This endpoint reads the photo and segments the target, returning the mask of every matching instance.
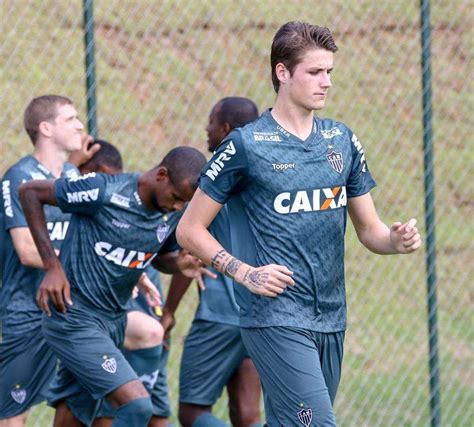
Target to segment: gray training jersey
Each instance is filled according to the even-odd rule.
[[[126,174],[110,175],[91,173],[72,180],[58,179],[55,184],[55,198],[62,211],[72,213],[70,229],[62,249],[60,258],[71,285],[72,293],[94,309],[99,309],[107,313],[116,314],[126,309],[126,304],[139,277],[151,263],[158,253],[163,253],[175,250],[174,232],[180,216],[179,211],[168,214],[158,211],[149,211],[143,205],[138,193],[138,174]]]
[[[15,228],[28,227],[20,202],[18,189],[22,183],[32,180],[51,179],[55,177],[34,156],[28,155],[15,164],[7,171],[2,180],[3,214],[1,235],[2,253],[2,287],[0,295],[0,313],[3,324],[3,331],[11,333],[22,333],[36,327],[41,320],[41,309],[36,305],[35,298],[37,289],[44,275],[42,270],[22,265],[16,252],[11,238],[10,231]],[[45,206],[44,209],[50,238],[55,248],[59,250],[68,228],[70,215],[62,213],[60,209],[54,206]],[[76,177],[80,174],[73,165],[65,163],[63,176]]]
[[[197,309],[195,319],[237,326],[239,325],[239,309],[234,294],[233,281],[219,272],[209,267],[217,276],[216,280],[207,276],[203,277],[206,289],[200,292],[200,301]],[[231,233],[227,206],[224,206],[210,225],[208,229],[215,239],[220,242],[227,251],[232,252],[231,245]]]
[[[268,110],[257,121],[234,131],[222,142],[201,175],[200,188],[221,205],[231,201],[230,207],[232,238],[232,252],[238,258],[256,267],[271,264],[285,265],[293,272],[296,285],[275,298],[256,296],[240,285],[236,285],[237,302],[241,308],[240,319],[242,327],[291,326],[322,332],[343,331],[346,327],[346,306],[344,272],[344,238],[346,223],[348,198],[360,196],[370,191],[375,185],[367,166],[363,149],[357,137],[344,124],[328,119],[315,118],[312,133],[304,141],[286,131],[273,118]]]

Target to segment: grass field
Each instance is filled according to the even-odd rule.
[[[415,216],[424,230],[423,169],[419,18],[418,2],[406,0],[377,1],[355,0],[324,2],[297,1],[289,2],[211,1],[206,2],[137,0],[128,2],[115,0],[95,3],[98,115],[100,136],[120,146],[128,170],[145,170],[156,163],[171,146],[186,144],[205,150],[205,127],[210,108],[221,97],[234,94],[252,97],[262,110],[271,106],[274,98],[268,63],[269,48],[274,31],[289,19],[302,19],[331,27],[338,45],[331,94],[324,116],[335,117],[352,127],[365,147],[370,168],[379,186],[372,192],[380,214],[387,223]],[[439,339],[442,413],[443,425],[470,426],[474,415],[472,284],[473,143],[473,5],[471,1],[432,1],[433,94]],[[346,267],[349,319],[343,377],[335,408],[340,426],[425,426],[429,424],[429,397],[425,251],[410,257],[377,257],[361,248],[350,225],[348,229]],[[31,96],[52,92],[68,94],[85,112],[81,2],[33,1],[1,2],[0,66],[2,74],[0,172],[31,149],[22,128],[21,113]],[[178,312],[179,324],[174,332],[169,371],[172,403],[176,404],[179,361],[183,341],[197,303],[194,290],[187,295]],[[51,413],[45,408],[36,408],[30,418],[29,426],[48,426]],[[214,411],[225,418],[225,394]]]

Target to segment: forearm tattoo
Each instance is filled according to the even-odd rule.
[[[267,280],[269,276],[270,275],[266,272],[262,271],[256,271],[249,268],[246,273],[244,277],[244,282],[246,281],[251,285],[256,288],[259,288],[263,286],[263,285]]]
[[[228,253],[224,250],[219,250],[214,256],[211,261],[211,266],[229,277],[234,278],[236,273],[243,263]]]

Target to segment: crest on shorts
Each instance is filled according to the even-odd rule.
[[[170,228],[168,224],[164,223],[166,224],[159,225],[156,232],[157,238],[159,242],[161,244],[167,235]]]
[[[21,387],[20,385],[16,385],[16,388],[10,392],[12,399],[19,404],[21,404],[25,401],[26,397],[27,394],[25,389],[23,388],[19,388]]]
[[[312,409],[310,408],[306,409],[301,409],[297,414],[299,420],[305,427],[309,427],[311,425],[312,419]]]
[[[331,152],[326,155],[326,157],[328,161],[331,166],[336,172],[341,173],[343,169],[344,166],[342,153],[332,150]]]
[[[101,365],[104,370],[110,373],[115,373],[117,368],[117,364],[115,358],[111,357],[113,358],[106,358],[102,364],[103,365]]]

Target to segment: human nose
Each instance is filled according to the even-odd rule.
[[[324,73],[322,77],[322,81],[321,83],[322,87],[327,88],[328,88],[332,86],[331,79],[331,75],[328,73]]]
[[[83,130],[84,128],[84,126],[82,122],[78,119],[77,120],[76,126],[79,130]]]

